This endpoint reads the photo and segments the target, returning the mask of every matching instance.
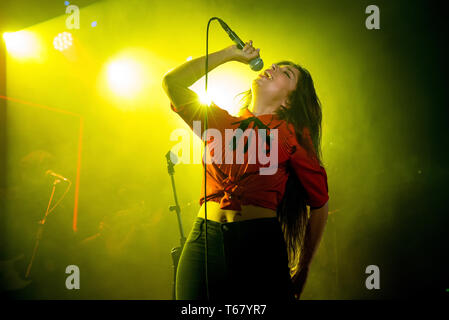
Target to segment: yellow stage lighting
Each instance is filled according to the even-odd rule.
[[[208,93],[203,92],[198,94],[200,102],[205,105],[210,106],[213,100],[212,99],[212,98],[208,91]]]
[[[127,97],[132,98],[142,90],[143,84],[142,66],[137,62],[130,58],[121,58],[121,59],[113,61],[108,65],[107,70],[107,78],[110,90],[116,94],[122,97]]]
[[[53,44],[55,49],[61,51],[62,51],[69,48],[71,46],[72,46],[73,41],[72,36],[71,34],[67,32],[62,32],[64,33],[59,33],[54,39]]]
[[[238,99],[234,99],[237,94],[246,90],[247,90],[248,83],[237,74],[231,71],[226,73],[214,74],[213,77],[209,76],[208,83],[208,89],[206,95],[204,84],[204,77],[191,86],[190,89],[197,93],[201,102],[209,106],[212,101],[217,104],[220,108],[224,109],[233,115],[237,115],[240,108]]]
[[[22,30],[23,31],[11,32],[7,32],[3,33],[3,38],[5,42],[8,53],[13,56],[19,58],[28,58],[38,56],[38,47],[39,49],[38,41],[35,35],[31,32]]]

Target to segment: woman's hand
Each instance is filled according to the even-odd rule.
[[[247,64],[252,60],[258,57],[259,57],[260,48],[256,49],[252,46],[252,40],[248,41],[250,42],[246,42],[244,47],[242,50],[237,47],[237,45],[232,45],[226,48],[229,52],[232,61],[238,61]]]
[[[308,267],[304,267],[296,272],[292,278],[292,281],[294,289],[294,293],[295,299],[299,300],[304,288],[307,278],[309,269]]]

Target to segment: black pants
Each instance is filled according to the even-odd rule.
[[[277,218],[260,218],[249,220],[223,223],[207,220],[208,250],[208,270],[209,298],[216,301],[249,300],[261,301],[268,300],[277,300],[290,301],[294,300],[288,264],[287,251],[280,224]],[[179,261],[176,280],[176,300],[207,300],[205,264],[205,219],[197,217],[191,231],[188,236]]]

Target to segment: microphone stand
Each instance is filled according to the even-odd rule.
[[[45,222],[47,217],[49,213],[50,206],[55,192],[56,185],[62,181],[58,178],[55,178],[53,185],[52,190],[47,208],[44,218],[40,221],[36,235],[36,240],[31,259],[27,268],[26,274],[25,276],[26,280],[29,277],[32,266],[33,263],[39,246],[40,240],[42,239],[42,235]]]
[[[165,156],[167,161],[167,165],[168,173],[171,177],[171,181],[174,197],[175,205],[169,207],[169,211],[175,211],[177,215],[178,224],[181,236],[180,239],[181,246],[172,248],[171,253],[172,258],[173,262],[173,272],[174,270],[173,284],[172,299],[176,301],[176,276],[179,259],[186,240],[183,229],[182,225],[181,216],[180,217],[181,210],[178,202],[174,178],[174,164],[171,160],[170,156],[171,152],[169,151]]]

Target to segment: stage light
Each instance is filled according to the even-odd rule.
[[[212,99],[212,98],[208,91],[208,93],[203,92],[198,94],[200,102],[205,105],[210,106],[213,100]]]
[[[91,27],[96,27],[97,25],[97,21],[94,21],[91,23]]]
[[[225,95],[221,89],[214,86],[209,86],[208,89],[207,93],[205,92],[204,87],[199,87],[197,83],[190,88],[195,92],[196,92],[199,98],[200,102],[201,103],[210,106],[213,102],[218,103],[216,104],[220,106],[224,104],[220,104],[217,102],[223,101],[223,96]]]
[[[32,57],[38,55],[38,49],[39,45],[35,35],[28,31],[24,31],[11,32],[7,32],[3,33],[3,38],[5,42],[8,53],[18,58],[27,58]]]
[[[248,82],[235,72],[229,71],[224,73],[216,74],[212,77],[209,74],[207,94],[205,93],[204,77],[191,86],[190,89],[197,93],[202,104],[210,105],[212,101],[221,108],[233,115],[237,115],[241,107],[238,98],[234,99],[238,93],[240,93],[246,90]]]
[[[192,56],[190,56],[185,60],[188,61],[192,60]]]
[[[112,61],[107,67],[107,78],[110,90],[116,94],[122,97],[126,97],[130,98],[134,96],[141,91],[143,84],[142,67],[139,63],[134,60],[130,58],[121,58],[121,59]]]
[[[64,33],[59,33],[54,39],[53,44],[55,49],[61,51],[62,51],[69,48],[73,43],[72,35],[71,34],[67,32],[62,32]]]

